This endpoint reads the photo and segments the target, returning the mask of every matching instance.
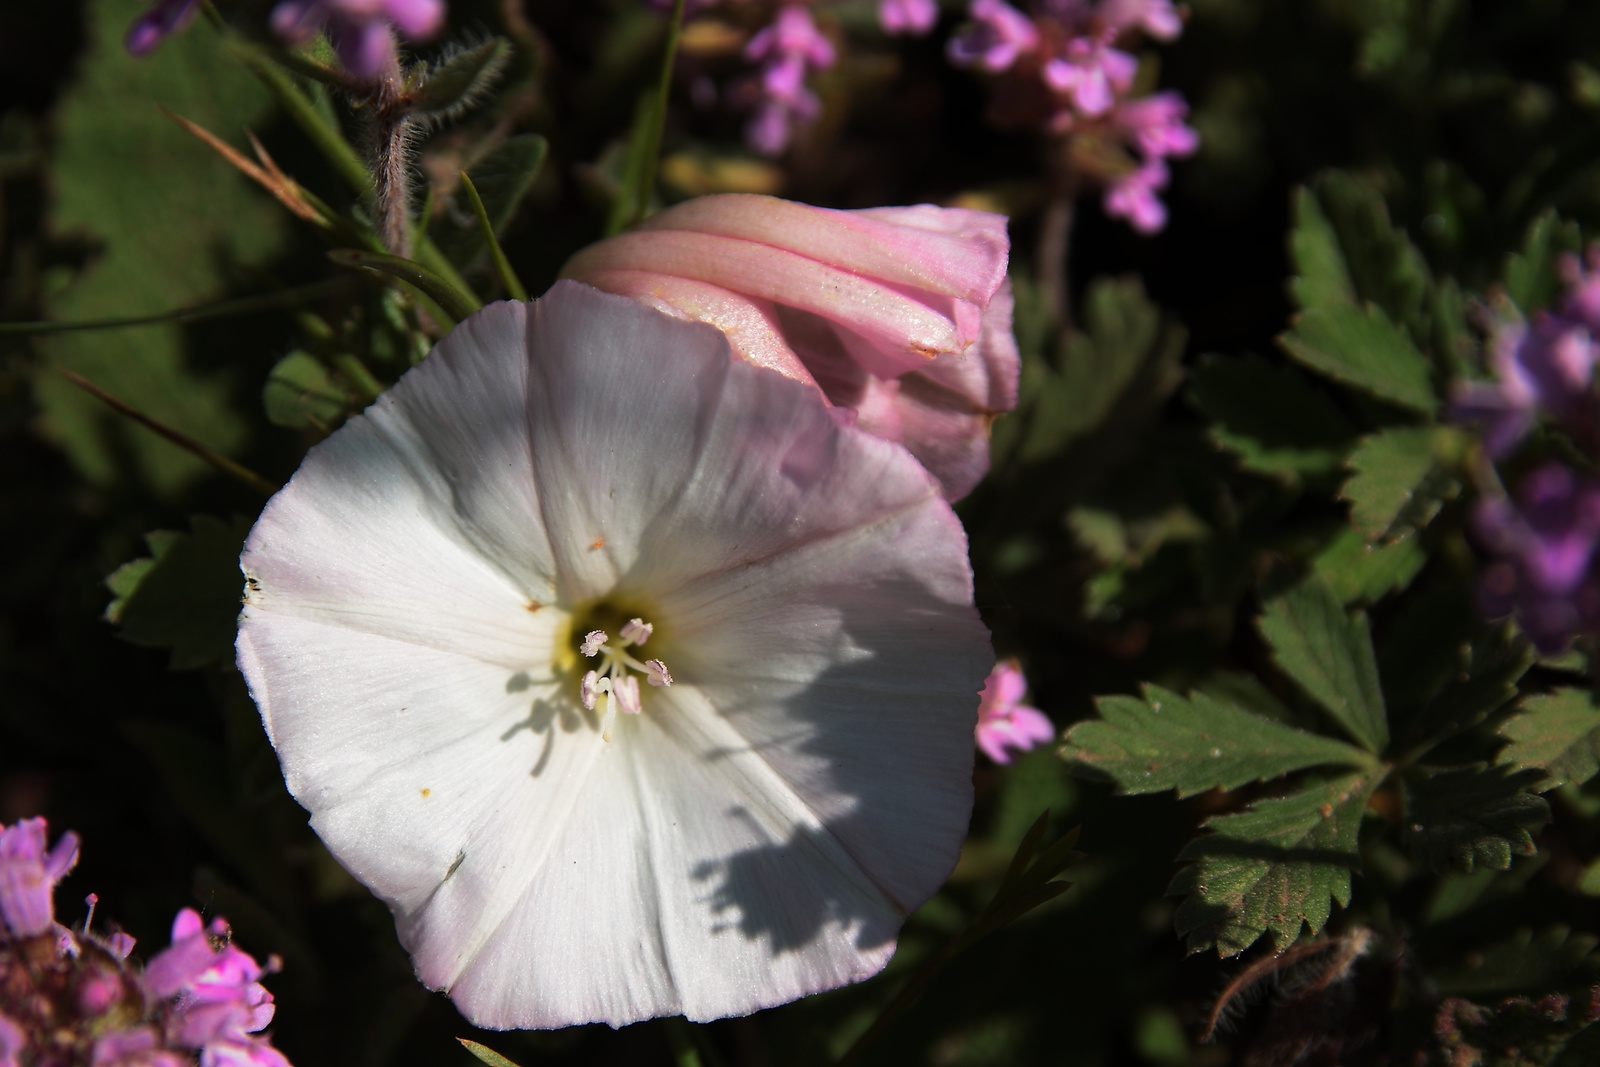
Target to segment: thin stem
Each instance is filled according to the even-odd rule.
[[[125,416],[139,423],[165,439],[189,452],[220,471],[270,496],[278,491],[280,487],[245,467],[213,450],[192,438],[151,418],[77,374],[65,368],[57,367],[58,371],[74,384]]]
[[[1036,268],[1047,310],[1059,329],[1066,330],[1073,328],[1067,257],[1074,212],[1075,190],[1063,189],[1057,191],[1047,204],[1040,229]]]
[[[635,219],[643,218],[648,211],[650,198],[655,184],[671,89],[671,81],[685,14],[686,0],[675,0],[669,24],[657,90],[657,102],[645,149]]]
[[[516,301],[528,301],[527,291],[518,277],[499,243],[492,224],[478,191],[466,172],[462,171],[459,176],[477,219],[494,267],[509,296]]]
[[[350,288],[346,279],[334,279],[285,290],[275,293],[232,299],[195,307],[137,316],[58,322],[40,321],[0,322],[0,335],[39,335],[78,331],[135,327],[178,322],[185,323],[253,313],[337,293]]]

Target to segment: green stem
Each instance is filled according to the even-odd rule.
[[[247,314],[293,304],[342,291],[347,283],[342,280],[320,282],[273,293],[222,301],[206,305],[139,316],[58,322],[38,321],[0,322],[0,335],[39,335],[78,331],[134,327],[177,322],[191,322]]]
[[[463,170],[461,180],[478,221],[496,271],[511,298],[518,301],[528,301],[527,292],[514,270],[498,241],[484,205],[479,194],[469,176]]]
[[[336,249],[328,253],[330,259],[338,265],[353,268],[368,268],[389,274],[413,285],[437,303],[443,312],[458,323],[482,307],[481,303],[471,292],[458,289],[438,274],[409,259],[377,252],[349,249]]]
[[[647,215],[654,188],[676,54],[681,33],[685,4],[685,0],[675,0],[668,31],[658,83],[652,95],[642,97],[635,117],[622,186],[607,223],[607,236],[618,233]]]
[[[280,487],[245,467],[192,438],[146,415],[67,368],[57,367],[58,371],[75,385],[117,411],[224,473],[270,496],[278,491]]]

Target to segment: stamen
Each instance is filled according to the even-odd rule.
[[[598,695],[602,688],[603,684],[596,670],[590,670],[583,677],[580,687],[581,700],[586,709],[593,710],[595,706]]]
[[[673,679],[665,664],[659,659],[646,660],[643,666],[648,675],[647,680],[651,686],[660,687],[668,687],[672,685]]]
[[[617,711],[618,701],[613,700],[609,684],[605,684],[605,690],[604,709],[601,721],[601,732],[603,741],[609,743],[611,739],[611,734]],[[609,679],[605,681],[609,683]]]
[[[88,909],[83,925],[83,932],[86,937],[89,933],[98,901],[98,895],[92,892],[84,899]]]
[[[594,657],[606,643],[609,637],[603,630],[596,630],[588,633],[580,646],[581,653],[587,657]]]
[[[624,644],[629,643],[642,646],[646,642],[653,632],[653,626],[640,618],[633,618],[621,628],[621,639]]]
[[[631,715],[638,715],[642,710],[641,694],[637,678],[631,675],[619,675],[612,678],[612,692],[622,712]]]

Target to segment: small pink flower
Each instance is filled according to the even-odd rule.
[[[10,827],[0,825],[0,918],[15,937],[31,937],[45,933],[55,926],[52,896],[54,886],[78,861],[78,837],[70,832],[61,835],[53,849],[47,850],[47,824],[43,818],[23,819]]]
[[[137,57],[142,57],[148,54],[166,37],[181,30],[193,17],[199,6],[198,0],[157,0],[132,24],[125,38],[125,46],[128,52]]]
[[[948,59],[957,66],[976,66],[995,74],[1008,69],[1023,55],[1035,50],[1039,43],[1039,33],[1032,20],[1020,11],[1001,0],[973,0],[968,12],[972,22],[951,38],[947,47]]]
[[[920,36],[930,31],[938,20],[938,7],[935,0],[879,0],[878,11],[880,24],[886,33]]]
[[[1138,61],[1134,56],[1110,47],[1104,40],[1081,37],[1069,42],[1065,56],[1053,58],[1042,67],[1042,77],[1052,90],[1070,97],[1076,110],[1087,117],[1103,115],[1115,104],[1118,95],[1127,92],[1137,71]]]
[[[201,1066],[250,1062],[262,1067],[281,1067],[284,1058],[261,1039],[250,1036],[268,1025],[274,1016],[273,996],[258,982],[264,971],[254,958],[231,944],[228,924],[218,917],[207,927],[196,912],[187,908],[180,911],[172,927],[172,945],[153,959],[142,977],[148,993],[157,998],[176,1000],[165,1024],[166,1038],[171,1045],[201,1050]]]
[[[1155,192],[1167,186],[1169,179],[1168,169],[1162,161],[1157,160],[1142,165],[1136,170],[1113,181],[1106,190],[1103,199],[1103,209],[1109,217],[1126,219],[1136,231],[1148,235],[1160,231],[1167,222],[1167,208]]]
[[[580,251],[564,268],[564,275],[636,299],[679,317],[707,322],[724,331],[736,355],[819,389],[832,404],[851,411],[862,430],[905,445],[941,483],[950,500],[967,494],[988,469],[987,431],[995,416],[1015,406],[1019,362],[1011,325],[1012,301],[1005,277],[1009,248],[1005,217],[988,212],[921,206],[835,211],[755,195],[729,194],[693,199],[650,217],[636,229]]]
[[[1039,710],[1021,703],[1028,687],[1016,659],[1007,659],[997,663],[987,678],[982,692],[975,737],[977,746],[996,763],[1008,764],[1013,757],[1007,750],[1026,751],[1054,738],[1055,730],[1051,720]]]
[[[27,1044],[27,1035],[23,1028],[4,1014],[0,1012],[0,1067],[20,1067],[22,1054]]]
[[[1112,117],[1114,122],[1129,135],[1146,159],[1189,156],[1199,148],[1198,132],[1182,121],[1188,116],[1189,107],[1180,94],[1174,91],[1166,91],[1137,99],[1118,102]]]
[[[1098,9],[1098,14],[1105,24],[1117,32],[1136,29],[1157,40],[1172,41],[1182,34],[1183,18],[1170,0],[1105,0]]]
[[[777,156],[789,145],[795,125],[813,119],[820,110],[820,102],[804,83],[808,72],[829,68],[836,62],[836,53],[831,43],[817,28],[808,10],[798,5],[781,7],[773,22],[754,36],[746,47],[745,56],[748,61],[764,63],[760,79],[762,96],[746,129],[746,139],[754,149],[764,155]]]

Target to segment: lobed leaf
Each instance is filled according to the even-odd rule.
[[[1357,296],[1337,235],[1313,192],[1301,186],[1293,192],[1294,227],[1290,234],[1290,253],[1297,276],[1290,281],[1290,294],[1301,309],[1357,305]]]
[[[1547,789],[1566,783],[1582,784],[1600,772],[1600,709],[1596,708],[1592,692],[1586,689],[1562,688],[1552,693],[1529,696],[1521,702],[1518,713],[1500,727],[1499,734],[1510,742],[1499,753],[1497,763],[1518,768],[1538,768],[1547,776],[1542,788]]]
[[[1314,934],[1324,926],[1331,912],[1331,900],[1347,906],[1351,891],[1351,870],[1361,867],[1357,846],[1361,818],[1378,778],[1363,772],[1311,783],[1294,795],[1260,801],[1243,812],[1213,817],[1205,824],[1212,832],[1187,844],[1177,858],[1194,862],[1176,875],[1168,893],[1188,895],[1176,912],[1177,933],[1188,938],[1189,953],[1215,948],[1220,956],[1237,955],[1270,931],[1279,949],[1298,938],[1303,928]]]
[[[243,585],[238,559],[251,522],[241,518],[228,524],[205,515],[191,518],[191,532],[156,531],[145,536],[152,555],[123,565],[105,580],[115,597],[105,610],[105,619],[120,626],[123,639],[141,647],[170,648],[172,669],[188,669],[231,658]]]
[[[1439,467],[1433,455],[1433,431],[1426,427],[1391,428],[1364,438],[1350,455],[1348,465],[1353,472],[1340,493],[1351,504],[1351,522],[1371,542],[1390,540],[1426,526],[1438,512],[1444,500],[1454,497],[1459,490],[1458,483]]]
[[[1516,698],[1518,682],[1535,661],[1535,651],[1529,644],[1502,625],[1486,627],[1472,642],[1466,661],[1427,702],[1410,725],[1410,731],[1418,740],[1435,741],[1457,734],[1475,725]]]
[[[1394,226],[1385,199],[1374,181],[1339,170],[1324,173],[1315,184],[1318,198],[1343,251],[1344,260],[1359,301],[1371,302],[1384,310],[1390,318],[1411,331],[1411,336],[1421,342],[1431,333],[1427,298],[1433,283],[1427,261],[1405,233]]]
[[[1416,536],[1405,537],[1387,544],[1372,544],[1359,530],[1348,528],[1339,533],[1311,562],[1314,575],[1327,584],[1341,603],[1372,602],[1389,593],[1405,589],[1427,561],[1427,554]]]
[[[1280,336],[1280,344],[1294,358],[1311,369],[1378,398],[1430,416],[1438,404],[1430,379],[1430,364],[1403,329],[1395,324],[1381,308],[1370,304],[1365,309],[1352,306],[1318,306],[1297,314],[1290,331]]]
[[[1100,697],[1097,702],[1101,718],[1078,723],[1068,732],[1063,757],[1081,766],[1109,775],[1125,793],[1146,793],[1174,789],[1182,797],[1216,788],[1232,789],[1247,782],[1270,779],[1307,767],[1330,764],[1361,767],[1370,763],[1370,756],[1353,746],[1260,717],[1196,691],[1187,698],[1154,685],[1145,686],[1143,700],[1127,696]]]
[[[410,109],[425,119],[440,119],[457,117],[480,99],[498,78],[510,59],[511,45],[505,38],[491,37],[475,46],[457,51],[447,56],[430,70],[421,85],[408,96]]]
[[[1560,293],[1561,283],[1557,268],[1560,255],[1579,251],[1582,244],[1580,229],[1576,222],[1561,220],[1554,209],[1550,207],[1529,223],[1521,251],[1507,255],[1503,272],[1507,295],[1525,314],[1553,304]]]
[[[1261,633],[1273,650],[1275,661],[1343,727],[1349,735],[1373,753],[1382,750],[1389,738],[1387,718],[1365,614],[1347,614],[1341,601],[1325,583],[1313,576],[1268,603],[1259,623]]]
[[[1544,777],[1540,770],[1513,771],[1509,768],[1477,764],[1438,770],[1421,770],[1405,777],[1405,837],[1414,857],[1439,873],[1451,869],[1470,874],[1480,866],[1503,871],[1510,867],[1512,855],[1531,855],[1537,852],[1530,833],[1550,821],[1549,803],[1529,790]]]
[[[1536,935],[1531,929],[1523,929],[1509,938],[1481,951],[1472,952],[1462,963],[1433,970],[1434,983],[1442,995],[1473,996],[1548,989],[1584,964],[1596,962],[1591,955],[1600,940],[1591,934],[1574,932],[1567,926],[1558,924],[1547,928]]]
[[[1338,469],[1357,432],[1333,400],[1290,365],[1276,366],[1254,355],[1241,358],[1210,356],[1203,358],[1194,373],[1190,392],[1195,404],[1212,422],[1208,432],[1214,441],[1238,456],[1243,467],[1269,474],[1321,474]]]

